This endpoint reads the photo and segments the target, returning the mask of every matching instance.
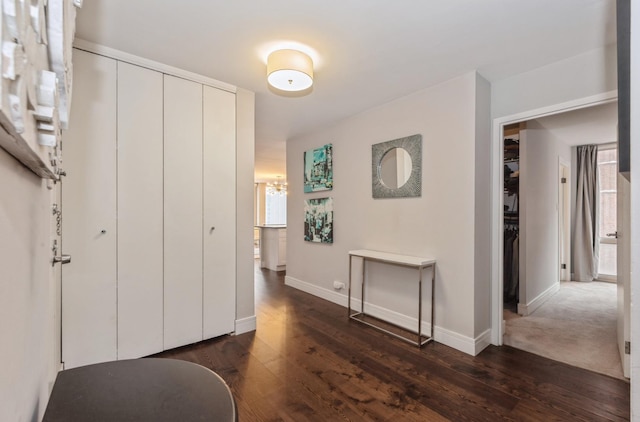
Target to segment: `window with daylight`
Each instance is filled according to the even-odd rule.
[[[599,251],[599,265],[598,272],[601,279],[611,279],[616,277],[617,271],[617,240],[615,236],[617,229],[617,151],[614,145],[613,147],[601,146],[598,150],[598,173],[600,189],[599,208],[599,236],[600,240]]]
[[[269,225],[278,224],[286,225],[286,203],[287,197],[286,192],[271,192],[267,191],[265,198],[265,224]]]

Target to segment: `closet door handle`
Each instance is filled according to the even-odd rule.
[[[619,236],[617,231],[613,233],[607,233],[606,236],[609,237],[613,237],[617,239]]]
[[[215,226],[212,226],[210,229],[210,234],[213,233],[214,229],[215,231]]]

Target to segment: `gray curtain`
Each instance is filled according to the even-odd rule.
[[[599,245],[599,183],[597,165],[597,145],[577,146],[577,182],[575,227],[573,243],[573,258],[574,280],[579,281],[591,281],[598,277]]]

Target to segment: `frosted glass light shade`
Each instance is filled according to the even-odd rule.
[[[313,62],[309,56],[297,50],[284,49],[274,51],[268,56],[267,63],[267,78],[270,85],[277,89],[285,91],[299,91],[307,89],[313,85]]]

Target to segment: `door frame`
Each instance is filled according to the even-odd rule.
[[[617,101],[617,90],[616,90],[583,98],[493,119],[491,146],[492,150],[491,179],[491,263],[491,343],[500,347],[503,343],[503,272],[503,212],[504,199],[502,194],[503,190],[503,130],[505,125],[581,109]]]
[[[570,257],[571,245],[571,221],[570,204],[571,200],[570,183],[572,183],[571,176],[571,163],[561,157],[558,157],[558,211],[559,255],[559,262],[560,266],[559,271],[559,281],[569,281],[571,278],[571,261]],[[566,179],[564,183],[560,180],[564,177]],[[562,268],[562,264],[565,264],[565,269]]]

